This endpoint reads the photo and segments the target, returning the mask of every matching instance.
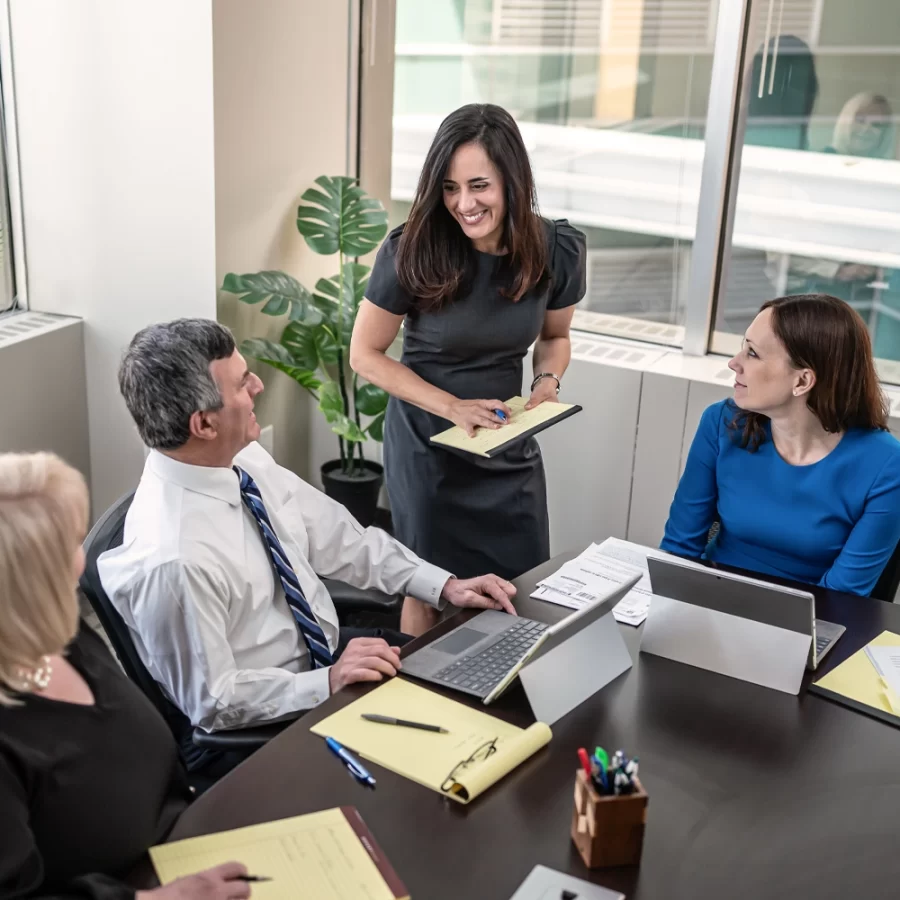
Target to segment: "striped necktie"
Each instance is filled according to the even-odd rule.
[[[243,501],[255,519],[277,576],[282,584],[287,602],[302,636],[308,648],[314,669],[330,666],[334,663],[325,636],[312,611],[286,554],[273,528],[257,485],[250,475],[239,467],[233,466],[240,480],[240,492]]]

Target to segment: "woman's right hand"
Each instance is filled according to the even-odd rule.
[[[229,862],[195,874],[177,879],[166,885],[150,891],[141,891],[136,894],[135,900],[243,900],[251,895],[250,883],[235,879],[248,874],[245,866],[235,862]]]
[[[496,429],[505,424],[504,420],[496,414],[496,410],[502,411],[509,420],[511,416],[511,410],[506,404],[498,400],[481,399],[473,400],[465,400],[455,399],[451,405],[448,418],[456,425],[465,430],[469,437],[474,436],[477,427]]]

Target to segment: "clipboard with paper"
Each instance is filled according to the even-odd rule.
[[[810,692],[900,728],[900,635],[885,631],[809,687]]]
[[[550,727],[540,722],[523,729],[400,678],[394,678],[311,727],[312,732],[323,737],[331,736],[360,756],[461,803],[469,803],[547,744],[552,736]],[[389,716],[439,725],[448,730],[445,734],[374,723],[361,718],[363,713]]]
[[[479,428],[473,437],[469,437],[464,429],[455,426],[429,438],[431,443],[453,450],[461,451],[492,459],[514,444],[543,430],[581,411],[582,407],[578,405],[550,402],[545,402],[530,410],[524,409],[528,399],[521,397],[514,397],[505,402],[512,414],[508,423],[497,429]]]

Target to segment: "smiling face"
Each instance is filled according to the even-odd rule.
[[[811,369],[798,369],[792,363],[785,347],[774,331],[772,324],[772,309],[766,309],[760,312],[748,328],[740,351],[728,364],[735,374],[734,401],[739,408],[769,416],[796,403],[806,403],[805,397],[816,381]]]
[[[443,181],[443,195],[444,203],[451,216],[457,221],[463,232],[473,243],[476,250],[489,253],[496,253],[503,250],[501,244],[506,213],[505,187],[501,174],[493,164],[482,146],[476,143],[470,143],[460,146],[453,155]]]
[[[219,389],[223,404],[219,409],[207,414],[215,429],[217,439],[232,457],[249,444],[259,438],[261,430],[254,412],[255,398],[263,391],[263,385],[258,376],[248,370],[246,362],[236,349],[229,358],[216,360],[209,365],[210,372]]]

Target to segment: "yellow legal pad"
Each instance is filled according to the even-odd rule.
[[[863,647],[810,687],[812,692],[821,694],[843,704],[900,726],[900,701],[876,670]],[[885,630],[867,646],[900,646],[900,635]]]
[[[230,861],[242,862],[251,874],[272,879],[252,885],[252,897],[258,900],[409,900],[408,893],[354,807],[342,807],[152,847],[149,852],[161,884],[166,884],[178,878]]]
[[[323,737],[331,736],[364,758],[463,803],[471,801],[548,743],[552,736],[550,728],[541,722],[522,729],[400,678],[394,678],[313,726],[310,731]],[[445,727],[449,733],[445,734],[371,722],[360,718],[363,713],[383,715]],[[451,791],[442,792],[441,787],[455,767],[496,737],[496,752],[458,769]]]
[[[435,444],[485,457],[491,457],[501,452],[510,445],[580,411],[581,407],[576,405],[551,402],[545,402],[530,410],[525,410],[526,397],[514,397],[505,402],[512,414],[509,422],[497,429],[479,428],[473,437],[469,437],[464,429],[455,426],[432,437],[430,441]]]

